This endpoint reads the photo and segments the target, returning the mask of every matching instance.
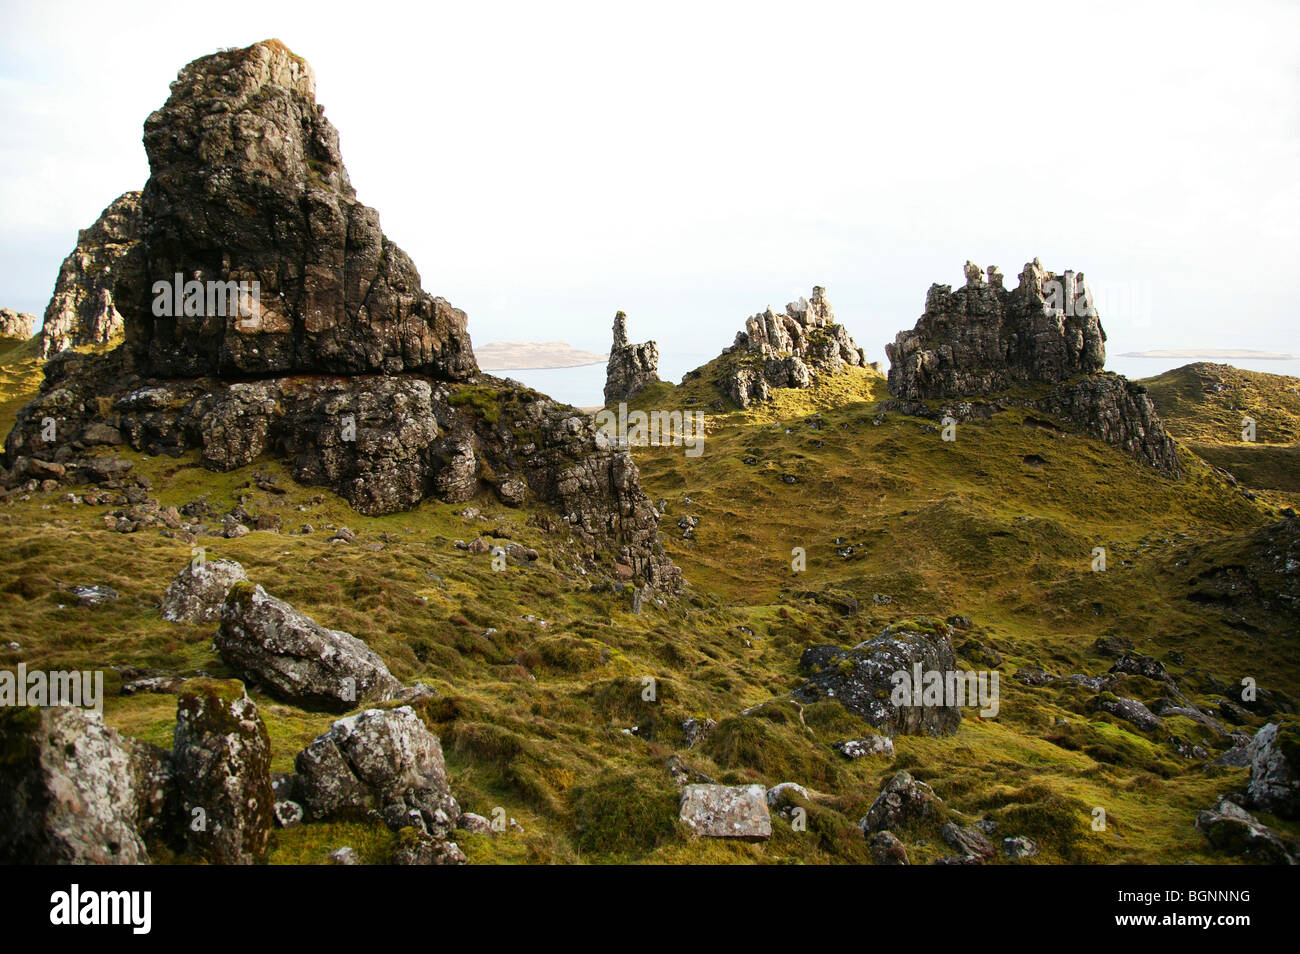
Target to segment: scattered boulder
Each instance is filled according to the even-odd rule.
[[[168,586],[160,605],[162,619],[174,622],[212,622],[220,619],[222,607],[229,591],[234,584],[248,579],[242,566],[233,560],[220,559],[189,563]]]
[[[1039,850],[1037,844],[1029,838],[1022,836],[1015,836],[1003,838],[1003,849],[1005,856],[1011,859],[1021,859],[1036,856]]]
[[[443,865],[462,865],[467,863],[467,859],[463,852],[455,842],[433,837],[427,832],[414,827],[408,827],[399,830],[397,841],[392,850],[389,861],[391,865],[406,866]]]
[[[376,813],[394,830],[412,827],[445,839],[461,813],[449,787],[440,740],[428,730],[410,706],[386,710],[370,709],[337,721],[298,754],[295,761],[298,794],[309,816],[319,819]]]
[[[771,822],[764,788],[760,785],[731,786],[712,784],[690,784],[681,789],[680,819],[700,837],[760,840],[770,838],[772,833]]]
[[[908,771],[900,771],[886,782],[874,803],[858,824],[867,836],[886,829],[894,829],[921,819],[937,816],[942,808],[942,803],[929,785],[913,778]]]
[[[465,831],[472,834],[487,835],[495,834],[492,823],[487,817],[471,812],[463,812],[456,820],[456,829]]]
[[[1148,709],[1146,705],[1137,699],[1117,697],[1108,693],[1103,693],[1094,699],[1092,705],[1093,710],[1108,713],[1131,723],[1141,731],[1150,732],[1162,727],[1163,720]]]
[[[332,852],[329,856],[330,863],[336,865],[351,866],[360,864],[360,860],[355,850],[348,846],[344,846]]]
[[[924,673],[946,674],[956,670],[956,660],[951,644],[951,629],[941,621],[919,620],[887,627],[881,634],[846,651],[833,646],[811,647],[801,656],[801,668],[817,670],[793,695],[802,702],[812,702],[828,698],[836,699],[848,710],[889,735],[908,734],[944,735],[956,731],[962,717],[961,708],[944,700],[931,704],[914,705],[911,693],[906,704],[894,704],[895,673],[905,672],[910,680],[918,664]]]
[[[871,755],[883,755],[892,758],[895,753],[893,740],[889,736],[879,735],[873,735],[862,739],[848,740],[835,743],[834,748],[846,758],[855,759]]]
[[[682,722],[683,737],[686,748],[693,748],[702,743],[717,726],[716,719],[691,717]]]
[[[0,775],[0,864],[145,864],[149,859],[137,824],[140,795],[130,748],[96,711],[65,706],[46,707],[0,707],[0,755],[3,759]]]
[[[216,864],[251,864],[264,860],[273,823],[274,792],[271,785],[269,736],[253,701],[249,699],[242,684],[234,680],[194,679],[180,689],[172,761],[186,849]]]
[[[1195,824],[1215,849],[1262,864],[1295,864],[1296,860],[1279,837],[1243,808],[1227,798],[1221,798],[1214,808],[1199,812]]]
[[[906,848],[902,841],[889,831],[879,831],[869,836],[868,842],[873,862],[878,865],[909,865],[910,863]]]
[[[364,703],[392,699],[401,687],[378,655],[350,633],[325,628],[281,600],[267,594],[262,588],[243,580],[232,585],[221,611],[221,624],[214,642],[224,661],[244,678],[261,683],[271,694],[305,708],[342,712]]]
[[[613,343],[608,359],[604,398],[607,407],[630,400],[650,384],[660,381],[657,372],[659,354],[656,342],[650,341],[640,344],[629,344],[626,331],[626,314],[619,310],[615,316],[613,328]]]
[[[958,852],[958,856],[966,863],[981,863],[994,857],[996,850],[993,844],[981,829],[973,826],[967,827],[959,826],[950,821],[943,825],[940,832],[942,838],[948,845]]]

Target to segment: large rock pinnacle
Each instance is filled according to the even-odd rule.
[[[345,374],[417,372],[453,381],[477,372],[463,312],[423,291],[413,262],[381,233],[377,212],[357,201],[339,151],[338,135],[315,100],[315,79],[310,66],[274,39],[240,50],[218,52],[195,61],[182,69],[164,106],[147,119],[144,139],[152,173],[143,193],[144,242],[148,266],[141,286],[128,290],[135,307],[126,312],[127,337],[141,372],[165,376],[217,375],[235,377],[302,372]],[[246,283],[238,309],[191,307],[188,295],[166,293],[177,277],[199,282],[206,296],[214,282]]]

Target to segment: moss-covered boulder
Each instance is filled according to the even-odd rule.
[[[271,785],[269,736],[256,707],[240,682],[233,680],[194,679],[180,687],[172,760],[185,848],[213,863],[248,864],[260,862],[265,856],[273,820],[274,793]]]
[[[1300,819],[1300,725],[1294,722],[1270,723],[1261,728],[1247,747],[1250,774],[1246,789],[1247,804],[1286,819]]]

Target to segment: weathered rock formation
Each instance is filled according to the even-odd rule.
[[[92,226],[79,232],[77,244],[62,264],[52,297],[46,308],[42,330],[41,355],[47,357],[70,348],[107,342],[124,331],[124,311],[133,307],[145,273],[144,250],[141,246],[141,192],[133,191],[124,194],[111,203]],[[118,299],[124,292],[129,297],[125,300]]]
[[[864,354],[835,320],[833,310],[821,286],[813,288],[811,300],[802,298],[787,305],[784,314],[777,314],[771,308],[746,320],[746,330],[737,333],[734,345],[723,352],[723,374],[717,384],[729,398],[742,409],[769,399],[772,388],[805,388],[811,386],[818,374],[835,372],[847,366],[861,367],[866,365]]]
[[[363,703],[385,701],[394,697],[401,685],[391,674],[382,659],[363,642],[347,632],[328,629],[246,580],[234,583],[221,610],[221,624],[214,641],[223,660],[245,680],[261,684],[273,695],[304,708],[343,712]]]
[[[833,698],[848,710],[889,735],[908,734],[940,735],[954,733],[962,720],[961,708],[946,696],[937,702],[927,701],[922,693],[921,704],[915,704],[910,690],[906,704],[896,704],[894,674],[902,672],[912,679],[917,665],[923,674],[939,673],[941,677],[956,670],[956,659],[951,644],[951,628],[938,621],[919,621],[888,627],[879,635],[846,651],[833,645],[811,647],[802,654],[800,667],[813,673],[794,695],[804,703]]]
[[[609,355],[604,396],[606,406],[629,400],[650,384],[660,380],[657,373],[659,355],[656,342],[650,341],[640,344],[629,344],[626,332],[626,314],[620,310],[615,317],[613,328],[613,344]]]
[[[988,269],[988,281],[978,267],[966,262],[966,285],[954,292],[950,286],[933,284],[926,296],[925,310],[914,329],[900,332],[886,350],[890,360],[889,387],[892,395],[911,401],[995,394],[1021,384],[1059,383],[1077,375],[1102,370],[1105,360],[1105,337],[1083,275],[1067,271],[1061,276],[1044,270],[1036,260],[1025,266],[1015,291],[1005,289],[996,266]]]
[[[700,837],[758,840],[770,838],[772,834],[771,820],[765,790],[761,785],[730,786],[713,784],[687,784],[681,791],[679,817],[684,824]]]
[[[19,312],[8,308],[0,308],[0,340],[25,341],[31,338],[35,331],[36,318],[32,314]]]
[[[585,415],[512,383],[478,375],[463,313],[424,292],[411,260],[381,234],[376,213],[357,202],[339,154],[337,134],[315,102],[312,69],[275,40],[202,58],[183,69],[165,105],[147,120],[145,138],[152,173],[138,204],[138,241],[105,268],[95,295],[79,292],[68,301],[108,301],[125,325],[126,345],[107,355],[62,354],[48,365],[41,395],[21,411],[5,445],[5,481],[68,479],[85,472],[86,451],[108,434],[138,450],[176,455],[198,448],[206,467],[229,471],[267,453],[291,459],[299,482],[330,486],[366,515],[390,513],[430,497],[460,502],[489,487],[509,506],[534,498],[560,510],[552,527],[587,548],[587,563],[671,590],[680,578],[657,540],[658,512],[642,492],[631,457],[605,442]],[[124,196],[95,227],[127,238],[130,203]],[[47,418],[55,421],[56,440],[48,440]]]
[[[1015,290],[1006,290],[996,266],[986,272],[967,261],[965,286],[955,291],[948,285],[931,285],[923,314],[913,329],[900,332],[886,350],[891,363],[888,380],[895,407],[909,413],[925,413],[921,402],[998,396],[1001,401],[1030,406],[1068,421],[1073,427],[1115,446],[1167,476],[1181,476],[1176,450],[1143,386],[1102,370],[1105,362],[1105,336],[1083,273],[1045,271],[1037,259],[1025,265]],[[1034,392],[1012,398],[1005,393],[1018,387]]]

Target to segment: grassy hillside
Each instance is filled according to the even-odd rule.
[[[1223,469],[1273,503],[1289,506],[1300,504],[1300,378],[1242,370],[1225,364],[1203,363],[1190,364],[1144,381],[1170,433],[1205,461]],[[1257,424],[1254,443],[1242,440],[1243,420],[1247,416]]]
[[[1300,664],[1294,623],[1261,612],[1194,601],[1192,571],[1233,559],[1276,514],[1265,501],[1251,501],[1189,453],[1184,482],[1165,481],[1104,444],[1058,431],[1018,410],[959,427],[957,441],[945,443],[929,422],[876,410],[885,393],[883,378],[853,369],[808,392],[780,391],[774,404],[746,412],[716,412],[708,373],[679,387],[662,383],[636,401],[638,407],[709,409],[709,437],[700,458],[671,447],[636,449],[646,492],[664,503],[664,542],[690,584],[681,599],[631,612],[631,592],[599,587],[575,571],[565,542],[535,529],[527,512],[476,499],[485,519],[465,518],[462,506],[428,502],[408,514],[363,518],[323,488],[298,487],[282,464],[267,459],[225,475],[205,471],[194,454],[173,461],[127,452],[164,506],[204,499],[220,514],[235,506],[282,517],[282,532],[256,531],[237,539],[201,536],[208,557],[238,559],[253,580],[328,626],[353,632],[377,650],[400,679],[430,681],[440,696],[419,706],[446,749],[453,790],[465,809],[490,815],[499,805],[524,832],[457,838],[472,862],[867,862],[866,842],[855,825],[888,777],[902,767],[930,783],[958,819],[996,819],[999,835],[1028,834],[1044,849],[1035,861],[1172,863],[1221,860],[1192,826],[1195,813],[1244,781],[1244,769],[1211,768],[1178,752],[1192,742],[1218,753],[1226,744],[1187,719],[1172,718],[1153,735],[1088,709],[1093,694],[1075,684],[1029,687],[1008,676],[1034,665],[1058,674],[1106,672],[1115,657],[1093,648],[1099,637],[1124,638],[1162,660],[1194,702],[1217,700],[1216,685],[1252,675],[1266,688],[1300,696]],[[191,542],[150,529],[124,535],[105,528],[106,507],[71,502],[64,490],[9,495],[0,505],[0,667],[87,668],[110,666],[106,719],[129,734],[169,746],[176,697],[115,694],[123,681],[142,671],[230,674],[210,645],[214,626],[164,623],[155,605],[169,581],[191,558]],[[822,643],[852,645],[895,621],[921,616],[969,616],[956,641],[963,666],[986,668],[1000,657],[1002,712],[988,721],[968,711],[957,734],[944,738],[898,737],[896,758],[843,759],[831,745],[873,730],[832,700],[805,706],[791,701],[803,648]],[[694,839],[676,821],[677,794],[663,763],[678,752],[690,768],[723,782],[800,783],[812,792],[806,832],[775,818],[770,842],[745,844]],[[274,862],[321,862],[333,848],[349,843],[367,860],[382,860],[392,837],[383,827],[318,823],[275,833]],[[332,721],[255,694],[272,739],[275,769],[291,769],[293,755]],[[477,535],[536,547],[541,559],[494,573],[490,558],[453,547]],[[928,827],[905,834],[914,863],[952,853]],[[65,585],[110,584],[121,598],[96,609],[78,607]],[[720,723],[703,744],[687,750],[681,723],[693,715]],[[19,405],[34,382],[19,369],[3,378],[5,408]],[[1127,675],[1122,692],[1153,703],[1164,687]],[[1096,546],[1108,548],[1108,571],[1089,569]],[[358,534],[355,543],[327,542],[343,524]],[[272,477],[284,494],[259,489],[254,473]],[[1106,831],[1089,826],[1095,807],[1106,809]],[[791,571],[796,546],[806,551],[806,571]],[[689,537],[677,523],[686,516],[699,518]]]

